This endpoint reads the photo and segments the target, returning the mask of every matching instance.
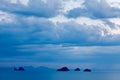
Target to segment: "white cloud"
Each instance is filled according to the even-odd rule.
[[[92,19],[85,17],[81,17],[73,19],[74,18],[66,18],[62,16],[61,19],[62,20],[59,20],[60,16],[58,17],[57,17],[50,19],[54,24],[58,26],[57,28],[59,31],[61,27],[63,31],[62,32],[62,33],[58,35],[64,35],[64,39],[67,40],[69,39],[70,40],[73,42],[79,43],[80,42],[84,42],[84,40],[87,42],[94,42],[92,43],[97,42],[99,43],[103,42],[101,43],[105,42],[103,43],[109,42],[107,43],[112,42],[119,42],[120,36],[119,38],[120,34],[120,31],[119,18],[103,19]],[[70,36],[65,38],[65,34],[66,36],[68,35],[72,35]],[[61,34],[63,33],[64,31],[64,34]],[[74,37],[74,41],[73,39]],[[77,38],[77,42],[76,40]]]
[[[15,38],[21,42],[21,41],[27,43],[25,42],[41,43],[45,44],[49,43],[56,44],[63,44],[65,43],[73,45],[88,45],[119,45],[120,43],[120,29],[119,18],[101,19],[93,19],[85,17],[72,18],[68,18],[62,15],[56,16],[57,17],[48,18],[30,17],[22,17],[17,15],[5,13],[6,12],[0,12],[2,13],[0,14],[5,16],[1,16],[1,33],[5,33],[10,34]],[[4,24],[3,22],[4,20]],[[13,38],[12,36],[11,38]],[[5,26],[7,27],[4,27]],[[30,34],[32,35],[29,35]]]
[[[10,23],[14,22],[14,15],[4,12],[0,11],[0,23],[5,24],[6,23]]]
[[[13,4],[22,4],[26,6],[28,6],[28,4],[29,0],[7,0],[9,1]]]
[[[111,7],[120,8],[120,1],[118,0],[107,0],[107,1],[110,5]]]
[[[119,7],[110,7],[112,6],[108,3],[107,2],[106,0],[88,0],[90,1],[86,0],[85,0],[84,4],[83,2],[84,8],[78,7],[73,9],[68,12],[67,16],[70,17],[74,18],[82,16],[84,16],[92,18],[107,18],[120,17],[120,11]]]
[[[62,10],[61,11],[66,14],[67,12],[75,8],[79,7],[83,8],[85,6],[82,5],[84,1],[85,0],[62,0]]]

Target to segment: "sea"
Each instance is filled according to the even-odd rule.
[[[56,71],[52,70],[54,71],[0,71],[0,80],[120,80],[120,72],[86,72],[78,71],[74,72],[76,71],[61,72]]]

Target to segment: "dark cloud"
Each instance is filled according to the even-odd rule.
[[[46,17],[52,17],[58,14],[59,12],[60,7],[61,3],[60,1],[52,0],[53,1],[46,0],[48,1],[44,2],[41,0],[29,0],[28,5],[26,5],[26,6],[22,4],[19,2],[16,4],[14,4],[9,1],[5,0],[1,0],[0,7],[1,10],[4,11],[14,13],[19,15],[28,16],[44,17],[48,18]]]

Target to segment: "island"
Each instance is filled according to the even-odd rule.
[[[56,70],[59,71],[70,71],[67,67],[63,67],[59,69]]]
[[[93,70],[89,69],[84,69],[84,72],[91,72]]]
[[[81,71],[79,70],[81,69],[77,68],[73,71]]]
[[[14,71],[24,71],[26,70],[22,67],[19,67],[19,68],[14,67]]]

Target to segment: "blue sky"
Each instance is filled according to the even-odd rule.
[[[120,60],[120,5],[119,7],[120,1],[114,0],[1,0],[0,3],[0,66],[12,66],[25,65],[40,66],[59,67],[64,65],[72,67],[80,66],[81,67],[102,68],[106,68],[111,65],[110,69],[111,68],[119,69],[120,65],[119,58]]]

